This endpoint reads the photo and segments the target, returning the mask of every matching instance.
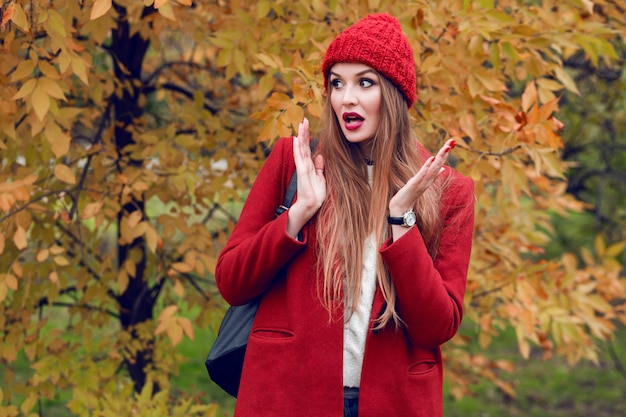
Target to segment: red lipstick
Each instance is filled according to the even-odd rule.
[[[362,116],[357,113],[353,112],[348,112],[341,114],[344,121],[344,125],[347,130],[355,130],[359,128],[363,124],[364,120]]]

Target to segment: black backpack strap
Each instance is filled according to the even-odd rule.
[[[286,191],[282,204],[277,207],[275,211],[275,215],[278,216],[286,211],[292,204],[296,194],[297,190],[297,174],[295,170],[291,178]],[[318,139],[311,139],[310,144],[311,154],[313,154],[316,148],[319,141]]]

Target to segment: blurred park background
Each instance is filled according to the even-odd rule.
[[[466,316],[459,335],[443,347],[446,364],[445,415],[454,416],[626,416],[626,108],[626,0],[453,0],[443,1],[344,0],[273,1],[213,0],[0,0],[0,416],[232,416],[234,401],[211,383],[203,365],[226,306],[215,289],[213,274],[217,256],[235,223],[248,190],[276,138],[290,135],[305,115],[317,127],[324,93],[319,66],[327,45],[344,27],[370,13],[385,11],[397,17],[414,48],[418,74],[418,101],[411,110],[417,136],[432,151],[452,136],[458,141],[450,164],[476,182],[476,228],[466,296]]]

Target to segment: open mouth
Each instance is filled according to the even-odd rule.
[[[352,113],[343,113],[342,117],[344,121],[344,125],[347,130],[353,130],[357,129],[363,124],[364,120],[364,118],[357,113],[354,113],[350,112]]]

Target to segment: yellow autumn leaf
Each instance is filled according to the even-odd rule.
[[[563,85],[566,89],[580,96],[581,94],[577,87],[575,82],[572,77],[568,74],[564,68],[559,66],[554,67],[554,74],[556,77]]]
[[[285,109],[291,105],[291,100],[288,95],[282,93],[274,92],[266,101],[269,106],[278,109]]]
[[[120,294],[124,294],[127,288],[128,288],[129,280],[128,274],[123,269],[118,272],[117,276],[118,292]]]
[[[87,72],[87,64],[79,57],[70,57],[70,65],[74,73],[85,85],[89,85],[88,77]]]
[[[156,253],[157,247],[158,247],[159,237],[157,232],[152,225],[148,224],[148,226],[145,232],[146,243],[148,247],[148,248],[152,253]]]
[[[69,133],[63,132],[57,123],[51,120],[45,126],[44,134],[49,143],[50,143],[51,149],[57,159],[66,155],[69,151],[71,143],[71,137]]]
[[[20,226],[18,226],[14,234],[13,239],[14,242],[16,246],[19,250],[21,250],[27,247],[27,242],[26,231]]]
[[[164,17],[170,20],[175,21],[176,21],[176,16],[174,12],[174,10],[171,4],[172,3],[167,2],[159,7],[158,10],[159,14]]]
[[[69,264],[69,262],[67,258],[63,256],[54,256],[53,261],[59,266],[68,266]]]
[[[26,60],[21,62],[20,62],[15,70],[11,75],[11,81],[14,82],[22,79],[27,77],[31,77],[35,66],[35,60]]]
[[[186,263],[182,262],[177,262],[172,264],[172,268],[177,271],[181,273],[188,273],[192,271],[193,271],[193,267],[190,265]]]
[[[102,16],[107,13],[112,6],[112,0],[95,0],[91,11],[90,18],[92,21]]]
[[[616,257],[622,253],[626,247],[626,242],[620,242],[612,245],[607,248],[606,252],[606,256],[611,257]]]
[[[526,86],[525,90],[522,95],[522,109],[527,113],[531,107],[536,104],[538,99],[538,95],[535,83],[531,80]]]
[[[27,17],[22,7],[19,3],[15,3],[15,9],[11,19],[12,22],[19,27],[22,31],[26,32],[30,32],[30,25],[28,21]]]
[[[42,77],[38,79],[38,83],[48,96],[66,101],[66,98],[59,84],[50,78],[46,77]]]
[[[31,79],[27,81],[26,81],[18,91],[13,97],[10,98],[13,100],[17,100],[28,96],[31,95],[37,84],[37,80],[35,79]]]
[[[43,60],[39,60],[37,64],[38,67],[41,72],[47,77],[53,80],[57,80],[61,78],[56,68],[51,64],[47,61]]]
[[[41,122],[44,119],[48,112],[50,105],[50,99],[48,95],[40,83],[38,82],[33,91],[30,98],[33,109]]]
[[[158,9],[164,5],[164,4],[168,3],[169,0],[154,0],[154,8],[157,9]]]
[[[304,117],[304,111],[300,105],[293,104],[287,108],[286,113],[289,119],[294,132],[297,132],[299,124],[303,121]]]
[[[54,174],[57,179],[66,183],[71,184],[76,184],[76,179],[71,169],[67,165],[63,164],[57,164],[54,169]]]
[[[31,392],[21,405],[20,409],[23,414],[24,415],[28,415],[29,411],[31,411],[35,405],[38,399],[37,395]]]

